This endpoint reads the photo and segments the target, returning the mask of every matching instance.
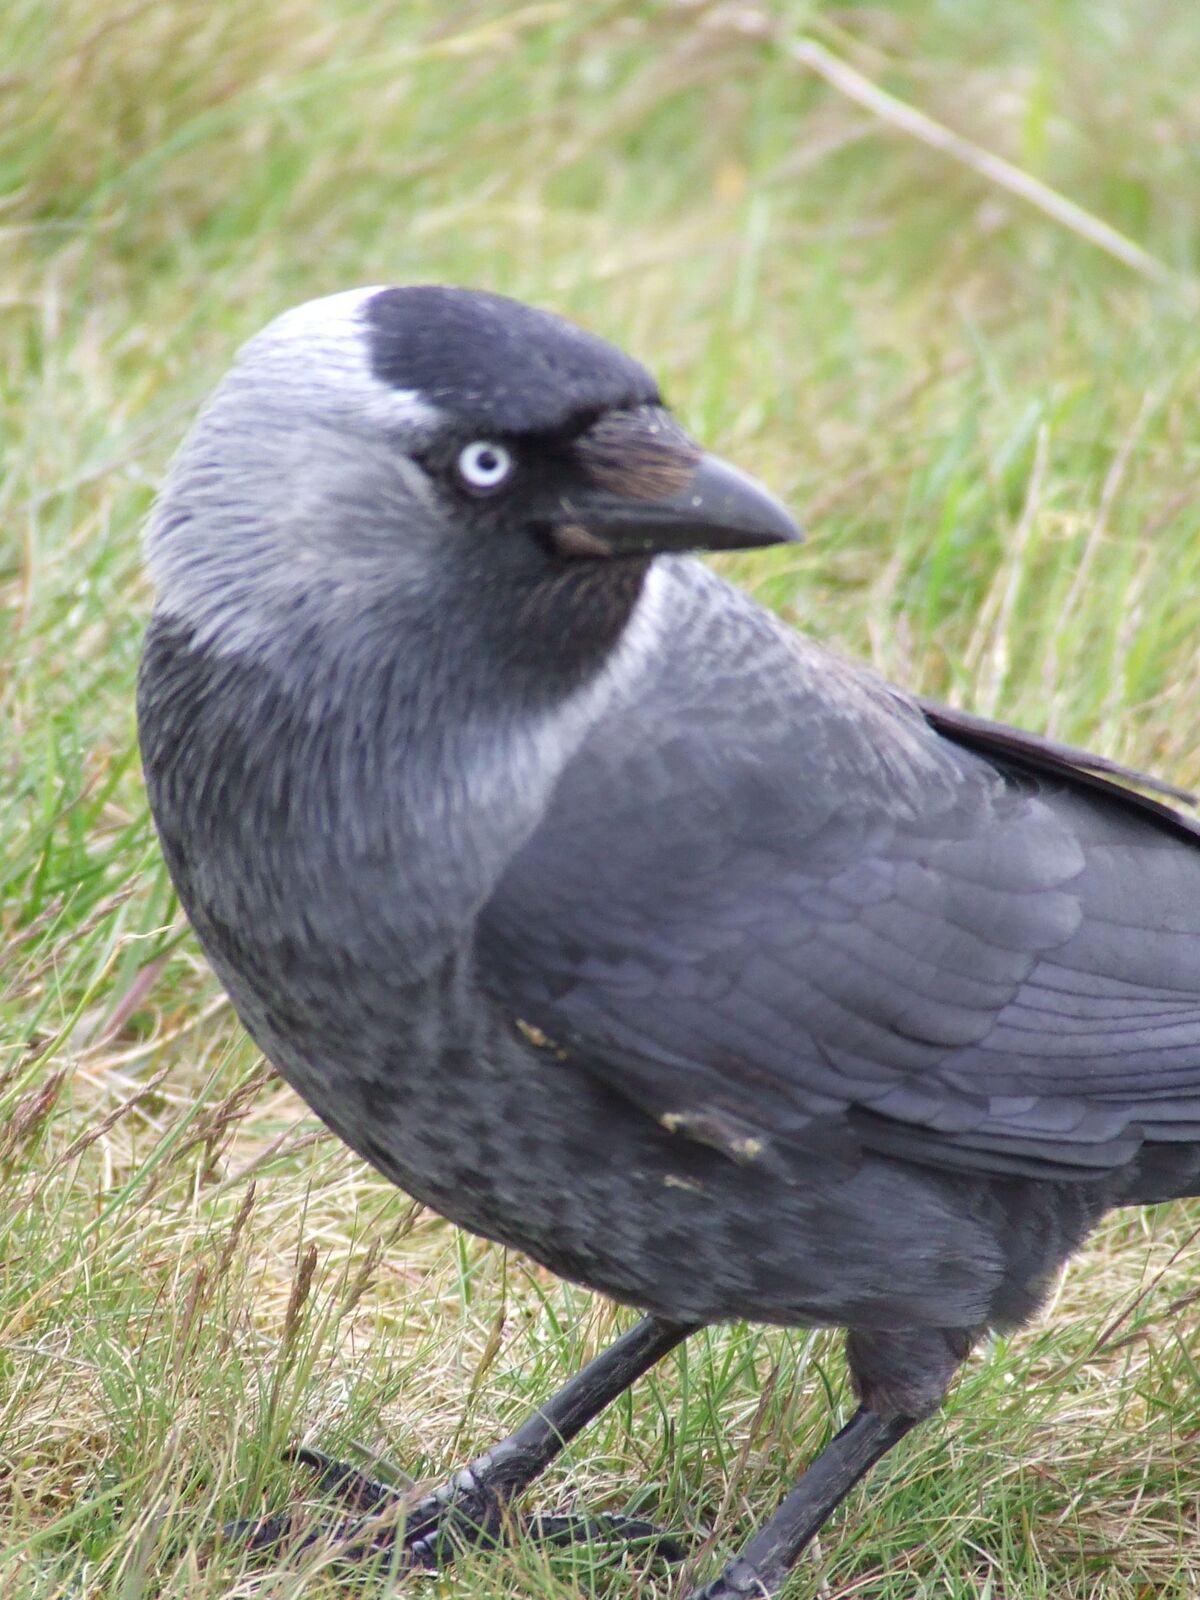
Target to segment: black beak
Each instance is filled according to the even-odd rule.
[[[550,532],[561,554],[577,556],[642,556],[696,550],[727,551],[802,541],[803,534],[784,505],[755,480],[716,457],[702,453],[691,468],[683,485],[665,498],[634,498],[607,490],[588,490],[565,496]]]

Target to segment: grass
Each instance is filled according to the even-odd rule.
[[[134,749],[131,684],[150,597],[139,569],[137,530],[186,418],[244,337],[286,304],[353,283],[434,279],[480,284],[560,308],[644,356],[696,433],[807,510],[810,545],[729,562],[730,571],[785,615],[911,685],[1199,784],[1200,350],[1191,287],[1200,271],[1195,165],[1200,38],[1186,0],[900,1],[857,11],[805,3],[369,4],[362,0],[163,0],[157,4],[6,0],[0,118],[0,630],[0,1043],[0,1591],[7,1597],[330,1596],[345,1589],[320,1550],[257,1565],[209,1544],[213,1525],[300,1497],[306,1478],[280,1456],[299,1437],[433,1479],[497,1436],[629,1319],[526,1262],[456,1234],[348,1158],[253,1056],[179,918],[150,834]],[[1200,1592],[1195,1205],[1116,1216],[1069,1269],[1037,1324],[977,1355],[946,1409],[852,1498],[788,1593],[888,1600],[1135,1600]],[[539,1504],[637,1509],[683,1531],[710,1565],[765,1514],[848,1402],[836,1340],[735,1328],[706,1332],[586,1434],[540,1490]],[[1166,269],[1158,284],[966,162],[898,129],[806,68],[801,39],[1116,229]],[[513,1548],[445,1578],[437,1592],[470,1595],[676,1594],[678,1577],[628,1556]]]

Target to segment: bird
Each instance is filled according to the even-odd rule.
[[[150,806],[170,875],[198,940],[251,1038],[323,1122],[368,1164],[441,1215],[643,1315],[508,1438],[405,1507],[402,1559],[433,1568],[512,1530],[512,1507],[544,1467],[601,1409],[699,1327],[732,1322],[842,1329],[857,1408],[750,1540],[692,1600],[771,1595],[851,1487],[918,1422],[933,1415],[980,1337],[1027,1321],[1061,1265],[1110,1209],[1200,1194],[1200,832],[1184,791],[1095,755],[910,694],[792,629],[697,557],[799,541],[797,520],[769,490],[693,441],[642,364],[571,320],[486,291],[416,283],[337,292],[285,311],[246,344],[180,446],[147,525],[146,554],[157,595],[137,682],[139,738]],[[383,1505],[384,1488],[312,1451],[304,1456],[358,1507]],[[568,1518],[527,1525],[571,1537]]]

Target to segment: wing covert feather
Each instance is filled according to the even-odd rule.
[[[779,1150],[831,1139],[937,1166],[986,1172],[1089,1177],[1131,1161],[1142,1141],[1200,1138],[1200,851],[1179,827],[1091,770],[1072,785],[1066,747],[1049,745],[1045,771],[1036,770],[1037,742],[1011,738],[1021,761],[1005,767],[1003,730],[986,723],[981,756],[970,750],[971,719],[944,738],[917,705],[780,628],[735,594],[708,577],[679,599],[680,623],[644,691],[611,708],[566,770],[541,826],[513,861],[478,926],[483,981],[501,1004],[535,1024],[661,1121],[725,1116]],[[705,667],[731,653],[737,673]]]

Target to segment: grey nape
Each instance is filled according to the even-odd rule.
[[[843,1327],[860,1408],[741,1555],[701,1595],[770,1594],[850,1485],[940,1399],[980,1331],[1028,1317],[1055,1269],[1110,1207],[1200,1192],[1200,855],[1197,826],[1168,803],[1174,791],[1081,752],[911,697],[796,634],[688,555],[797,539],[783,506],[685,435],[641,365],[567,322],[496,296],[427,287],[353,291],[290,311],[248,344],[180,449],[146,539],[159,596],[139,680],[140,738],[152,808],[173,881],[202,945],[253,1038],[327,1124],[380,1172],[447,1217],[648,1315],[510,1438],[409,1511],[397,1535],[380,1487],[321,1456],[306,1456],[343,1501],[346,1556],[401,1538],[405,1560],[436,1565],[462,1542],[510,1531],[507,1504],[600,1408],[697,1326],[726,1319]],[[532,1519],[534,1537],[652,1533],[622,1519]]]

